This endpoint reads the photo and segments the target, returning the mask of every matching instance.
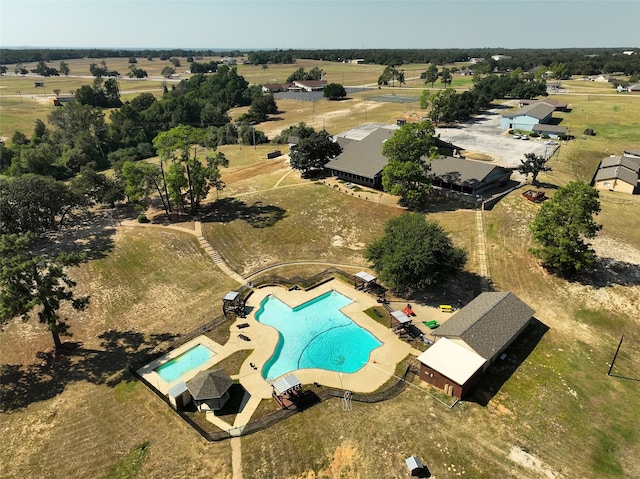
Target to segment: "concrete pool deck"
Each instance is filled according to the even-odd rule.
[[[262,369],[273,354],[277,345],[279,336],[275,328],[262,324],[254,318],[264,298],[272,294],[292,308],[332,290],[339,292],[354,301],[341,309],[344,314],[376,337],[383,344],[371,352],[368,362],[356,373],[342,373],[318,369],[302,369],[291,372],[305,385],[318,383],[326,387],[348,390],[361,393],[373,392],[391,378],[398,363],[410,354],[417,355],[421,353],[397,337],[393,331],[372,319],[363,312],[367,309],[379,305],[371,295],[357,290],[352,286],[339,280],[332,280],[308,291],[292,290],[277,286],[270,286],[255,290],[246,303],[247,318],[238,318],[229,326],[231,334],[226,344],[221,345],[202,335],[177,348],[161,358],[137,370],[140,375],[163,394],[180,381],[189,381],[200,371],[211,368],[237,351],[253,350],[241,366],[239,373],[230,377],[242,385],[248,394],[241,410],[236,416],[233,424],[229,424],[211,412],[206,412],[206,418],[221,429],[239,433],[250,420],[261,400],[271,398],[272,388],[270,383],[262,377]],[[169,383],[163,380],[154,369],[198,344],[202,344],[210,348],[215,354],[210,360]],[[240,329],[237,325],[245,323],[250,326]],[[240,338],[240,333],[251,340],[247,341]],[[253,369],[251,362],[258,368]]]

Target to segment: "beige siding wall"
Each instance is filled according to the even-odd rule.
[[[634,189],[633,185],[617,179],[609,179],[595,182],[595,186],[597,189],[608,190],[632,194]]]

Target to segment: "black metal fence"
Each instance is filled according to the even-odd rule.
[[[298,409],[282,409],[250,422],[242,428],[233,428],[229,430],[207,431],[184,412],[174,409],[167,396],[163,394],[141,376],[136,370],[145,365],[200,335],[205,333],[231,320],[234,315],[222,315],[173,340],[160,344],[142,358],[139,358],[128,366],[129,371],[152,391],[207,441],[219,441],[260,431],[269,427],[300,412]],[[329,268],[311,278],[302,278],[298,277],[288,278],[275,275],[264,276],[243,286],[239,291],[244,301],[252,294],[254,288],[258,288],[270,285],[281,285],[291,289],[296,288],[307,290],[311,289],[331,280],[338,276],[347,281],[353,279],[352,275],[336,268]],[[400,394],[416,375],[416,371],[409,364],[402,377],[387,389],[373,393],[351,393],[351,401],[366,403],[375,403],[391,399]],[[327,388],[322,388],[314,393],[318,403],[332,398],[343,397],[347,391]]]

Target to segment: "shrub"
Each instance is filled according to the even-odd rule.
[[[137,218],[138,223],[149,223],[149,219],[147,218],[145,214],[139,214]]]

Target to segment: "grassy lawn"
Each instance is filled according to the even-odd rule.
[[[366,244],[379,235],[384,222],[402,211],[396,208],[382,206],[340,193],[323,184],[307,183],[299,187],[283,188],[245,195],[235,200],[227,199],[211,205],[215,211],[211,216],[212,222],[203,224],[203,234],[234,269],[244,276],[257,269],[283,262],[310,260],[364,265],[363,250]],[[359,214],[355,215],[347,213],[358,208]]]

